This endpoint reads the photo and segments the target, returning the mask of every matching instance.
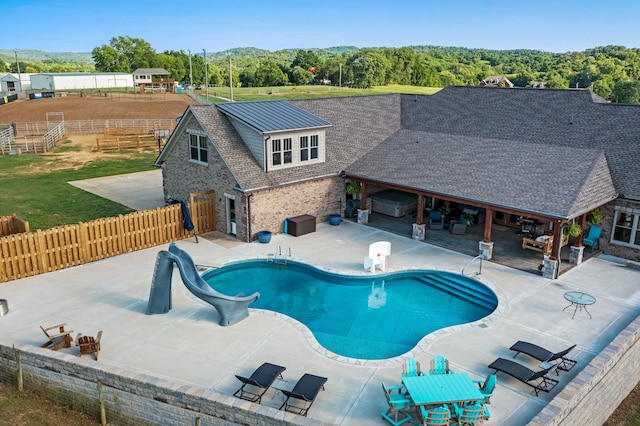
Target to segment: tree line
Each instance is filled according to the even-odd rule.
[[[555,53],[533,50],[495,50],[434,46],[410,46],[398,48],[364,48],[348,47],[270,51],[252,48],[232,49],[226,52],[196,52],[168,50],[158,54],[144,39],[119,36],[111,39],[109,44],[94,48],[91,54],[96,72],[131,72],[139,68],[165,68],[173,78],[184,83],[205,84],[205,75],[209,85],[228,85],[231,71],[231,80],[235,86],[253,87],[267,87],[288,85],[327,84],[361,88],[391,84],[437,87],[452,85],[477,85],[488,76],[504,75],[519,87],[528,87],[534,82],[543,82],[546,88],[573,88],[590,89],[607,100],[622,103],[640,103],[640,49],[620,46],[602,46],[579,52]],[[36,64],[22,63],[23,72],[70,72],[53,70],[65,66],[50,60]],[[87,64],[77,64],[75,71],[86,71]],[[47,65],[49,70],[35,69]]]

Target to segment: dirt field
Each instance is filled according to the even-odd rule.
[[[46,112],[63,112],[65,120],[93,120],[116,119],[175,119],[183,114],[188,105],[197,103],[187,95],[169,94],[113,94],[107,97],[95,96],[80,97],[76,95],[72,96],[15,101],[0,106],[0,124],[8,124],[14,122],[46,121]]]

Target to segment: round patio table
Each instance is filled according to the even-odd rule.
[[[593,305],[596,301],[595,297],[586,293],[580,292],[572,291],[570,292],[564,292],[564,298],[571,303],[563,309],[563,311],[572,306],[575,307],[572,319],[575,317],[577,310],[583,310],[588,313],[590,320],[592,317],[587,308],[588,305]]]

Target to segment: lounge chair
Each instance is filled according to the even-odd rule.
[[[382,417],[393,425],[396,426],[400,425],[411,420],[412,416],[408,413],[411,407],[411,402],[402,390],[405,389],[400,385],[391,386],[387,387],[382,381],[382,388],[385,394],[389,408],[388,410],[381,413]],[[402,417],[398,420],[399,413]],[[397,389],[398,393],[394,393]]]
[[[493,392],[495,388],[497,382],[497,378],[495,374],[489,374],[485,380],[474,380],[474,384],[475,382],[484,396],[484,400],[482,402],[486,404],[490,404],[490,397],[493,396]]]
[[[40,327],[49,340],[45,343],[40,346],[46,348],[53,350],[58,350],[62,348],[69,348],[73,340],[71,336],[72,330],[65,330],[66,323],[64,323],[45,328],[41,326]],[[49,332],[56,329],[57,333],[53,334]]]
[[[567,358],[566,355],[577,346],[575,344],[572,346],[560,352],[554,353],[546,349],[532,343],[521,341],[519,341],[510,347],[510,350],[516,351],[514,358],[520,353],[526,354],[542,362],[550,362],[559,361],[556,366],[556,374],[558,369],[568,371],[577,363],[577,361]]]
[[[260,367],[253,372],[249,378],[237,375],[236,376],[243,384],[233,395],[239,398],[254,402],[260,403],[263,395],[277,378],[282,378],[282,372],[287,368],[269,363],[263,363]],[[252,393],[244,388],[249,385],[258,389]]]
[[[488,366],[491,369],[505,373],[534,388],[536,396],[538,396],[540,391],[549,392],[558,384],[558,381],[545,376],[556,366],[552,365],[546,368],[536,372],[514,361],[502,358],[498,358]]]
[[[291,391],[280,389],[285,394],[286,398],[284,402],[279,409],[299,414],[303,416],[306,416],[320,390],[324,390],[324,384],[327,380],[327,378],[305,373],[298,381]],[[297,400],[302,401],[303,406],[301,407],[288,402],[293,398],[294,402]]]
[[[80,350],[79,356],[81,357],[84,354],[95,354],[96,361],[98,360],[98,356],[100,349],[100,344],[102,333],[101,329],[97,334],[96,339],[92,336],[84,336],[79,333],[76,338],[76,346],[79,346]]]
[[[452,374],[453,372],[449,367],[449,361],[441,355],[436,355],[431,361],[429,373],[430,375],[447,374]]]
[[[421,371],[420,364],[418,361],[412,358],[407,358],[403,364],[403,368],[402,377],[407,377],[420,376],[425,374]]]
[[[420,412],[422,416],[422,426],[439,426],[450,425],[451,419],[451,414],[449,409],[444,405],[427,410],[423,405],[420,405]]]

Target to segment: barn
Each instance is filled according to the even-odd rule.
[[[132,74],[115,72],[117,73],[47,73],[35,74],[31,76],[31,89],[36,90],[58,91],[63,90],[81,90],[92,89],[115,88],[123,88],[134,87],[133,78]]]
[[[0,92],[16,92],[30,90],[31,88],[31,83],[30,79],[33,74],[29,73],[23,73],[19,74],[15,73],[10,73],[0,77]]]

